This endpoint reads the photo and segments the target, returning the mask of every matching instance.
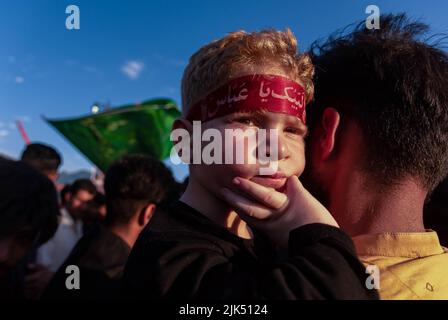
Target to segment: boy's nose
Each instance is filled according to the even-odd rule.
[[[278,160],[281,160],[288,157],[289,152],[288,151],[287,145],[280,136],[278,139]]]
[[[281,160],[289,156],[289,151],[287,147],[287,145],[281,135],[269,135],[266,140],[266,155],[269,159],[270,158],[274,157],[278,160]],[[277,156],[275,157],[275,153],[277,153]]]

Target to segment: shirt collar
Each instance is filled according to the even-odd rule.
[[[398,257],[418,258],[445,253],[444,252],[448,250],[441,246],[436,232],[432,230],[427,230],[426,232],[404,233],[391,233],[369,234],[353,237],[353,241],[358,255]]]

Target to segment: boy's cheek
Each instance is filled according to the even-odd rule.
[[[280,164],[280,168],[283,172],[288,174],[290,176],[295,175],[300,176],[303,172],[305,168],[306,161],[305,158],[304,149],[302,148],[299,148],[295,149],[291,149],[289,150],[293,150],[290,154],[288,159],[282,163]]]

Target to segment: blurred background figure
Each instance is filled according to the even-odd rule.
[[[61,215],[59,226],[53,238],[39,248],[37,256],[37,263],[42,266],[53,272],[57,270],[67,257],[77,242],[83,235],[83,228],[82,217],[88,203],[94,198],[97,193],[95,185],[88,179],[79,179],[74,182],[64,194],[64,206],[60,209]]]
[[[62,159],[60,155],[55,149],[50,146],[40,143],[31,143],[33,144],[28,144],[22,153],[21,158],[22,161],[36,168],[40,172],[46,176],[55,183],[58,177],[58,170],[62,162]]]
[[[52,237],[56,230],[59,210],[56,190],[53,183],[49,179],[27,164],[0,158],[0,298],[12,299],[21,297],[20,278],[17,268],[21,261],[31,249],[45,242]]]
[[[98,192],[94,197],[94,198],[87,202],[81,214],[81,218],[83,225],[83,234],[87,233],[98,225],[103,222],[106,217],[106,198],[104,194]]]
[[[83,214],[89,202],[96,196],[97,192],[95,185],[89,179],[80,179],[75,181],[72,185],[64,189],[61,193],[61,207],[60,211],[59,224],[54,237],[38,248],[35,263],[28,266],[28,273],[25,278],[24,287],[24,293],[26,298],[35,300],[39,298],[52,278],[55,272],[62,264],[83,234],[83,224],[82,220]]]
[[[110,298],[116,295],[125,264],[132,248],[140,233],[150,220],[157,208],[157,214],[163,214],[158,210],[170,204],[172,197],[177,199],[179,192],[179,186],[174,179],[170,170],[161,162],[149,156],[139,155],[129,155],[114,163],[107,171],[104,183],[107,211],[103,224],[96,223],[96,226],[79,241],[68,258],[57,272],[44,294],[42,299],[99,299]],[[75,265],[79,267],[82,278],[82,284],[80,290],[67,290],[65,284],[67,277],[65,270],[67,265]],[[97,221],[103,218],[102,203],[101,196],[96,195],[88,204],[89,209],[94,208],[92,215]]]

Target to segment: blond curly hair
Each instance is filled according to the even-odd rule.
[[[306,93],[306,102],[312,101],[314,91],[312,79],[314,72],[314,67],[308,55],[299,53],[296,37],[289,28],[284,31],[266,30],[250,33],[243,31],[233,32],[222,38],[205,45],[192,55],[184,72],[182,80],[182,107],[183,115],[186,115],[191,106],[207,94],[241,73],[243,69],[246,73],[255,73],[261,66],[265,70],[273,71],[278,70],[293,80],[303,85]]]

